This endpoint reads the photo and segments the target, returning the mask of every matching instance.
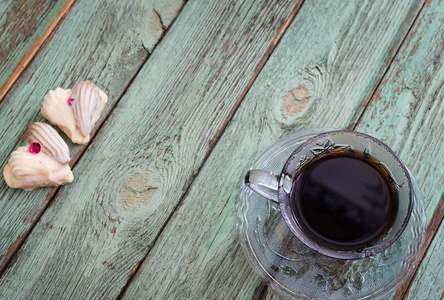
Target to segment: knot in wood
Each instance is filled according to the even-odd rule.
[[[300,86],[296,88],[289,91],[285,96],[283,100],[283,107],[285,112],[289,115],[293,115],[297,113],[302,111],[306,106],[310,100],[310,96],[309,92],[306,87],[302,86]]]
[[[124,210],[134,209],[138,209],[144,204],[150,201],[154,197],[157,192],[158,187],[160,182],[158,177],[154,175],[151,171],[147,170],[147,171],[141,173],[137,173],[131,176],[120,191],[120,202]]]

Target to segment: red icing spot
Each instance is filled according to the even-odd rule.
[[[70,97],[67,101],[67,104],[70,106],[72,106],[72,101],[73,103],[74,99]]]
[[[32,143],[29,147],[29,148],[28,152],[33,154],[37,154],[41,151],[41,147],[39,143],[33,142],[35,143]]]

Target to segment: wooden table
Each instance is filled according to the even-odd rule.
[[[45,121],[39,112],[45,93],[57,87],[70,88],[79,81],[89,79],[108,93],[109,101],[94,131],[92,141],[84,146],[72,144],[62,132],[71,152],[74,183],[58,188],[43,188],[28,192],[11,189],[0,178],[0,299],[278,299],[277,294],[266,287],[248,265],[240,248],[236,228],[235,207],[243,175],[260,152],[279,138],[299,129],[318,127],[350,128],[375,136],[390,145],[414,174],[425,196],[427,224],[422,260],[412,276],[396,293],[396,299],[443,299],[444,295],[444,146],[444,0],[353,1],[289,0],[222,1],[146,0],[121,1],[107,0],[5,0],[0,3],[0,138],[1,168],[5,166],[12,151],[24,143],[22,134],[33,121]]]

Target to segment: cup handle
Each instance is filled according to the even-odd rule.
[[[265,171],[263,170],[253,169],[248,171],[245,177],[244,182],[250,189],[271,201],[279,204],[278,199],[278,176],[270,172]]]

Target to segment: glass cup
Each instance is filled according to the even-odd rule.
[[[251,189],[269,200],[279,204],[281,214],[286,224],[294,235],[308,247],[326,256],[341,259],[356,259],[368,257],[384,250],[394,243],[404,230],[409,220],[413,205],[413,192],[411,179],[409,173],[404,165],[392,150],[382,142],[366,134],[347,130],[338,130],[323,133],[309,139],[299,146],[288,158],[279,176],[263,170],[252,169],[247,172],[244,183]],[[305,230],[300,219],[300,214],[295,213],[290,200],[294,179],[298,177],[300,170],[314,158],[327,153],[343,153],[345,152],[358,152],[378,163],[380,168],[389,175],[391,187],[396,190],[398,195],[398,205],[396,214],[390,226],[383,235],[362,247],[351,250],[339,250],[313,239],[310,233]]]

